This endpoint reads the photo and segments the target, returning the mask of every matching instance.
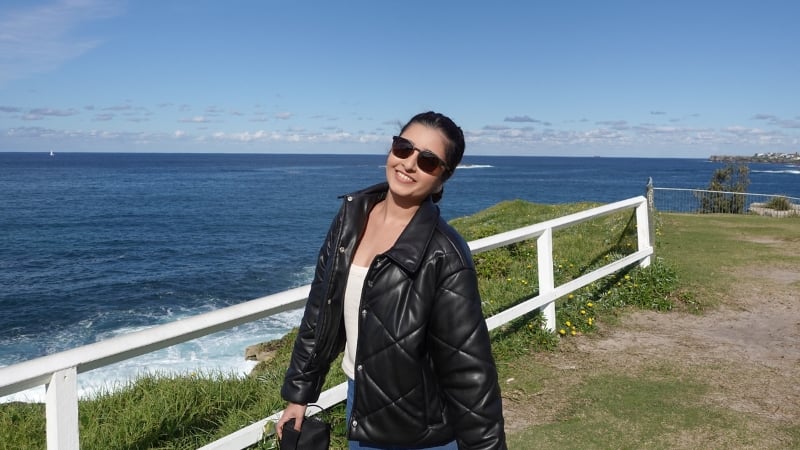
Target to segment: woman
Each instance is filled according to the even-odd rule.
[[[283,424],[293,417],[298,430],[308,404],[317,400],[332,361],[344,350],[342,367],[348,378],[347,420],[350,449],[506,449],[499,385],[470,252],[462,237],[441,218],[434,202],[441,198],[444,182],[451,176],[461,160],[465,145],[462,131],[447,116],[429,111],[413,117],[393,140],[386,164],[386,182],[346,196],[321,248],[309,296],[281,394],[289,402],[277,426],[280,437]]]

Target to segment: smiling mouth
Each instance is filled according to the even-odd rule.
[[[400,171],[396,171],[397,176],[401,181],[410,182],[415,182],[415,180],[406,174]]]

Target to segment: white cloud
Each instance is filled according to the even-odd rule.
[[[114,118],[114,114],[108,113],[104,113],[95,115],[93,120],[96,121],[108,121],[113,119]]]
[[[207,123],[211,121],[207,118],[203,116],[193,116],[195,117],[180,119],[179,121],[183,123]]]
[[[533,123],[537,123],[541,122],[541,121],[534,119],[526,115],[522,116],[515,116],[505,117],[504,120],[506,122],[517,122],[526,123],[524,122]]]
[[[123,104],[125,105],[119,105],[111,106],[103,108],[103,110],[108,111],[127,111],[133,109],[132,105],[127,104]]]
[[[66,110],[61,109],[47,108],[34,108],[29,111],[29,114],[40,116],[54,116],[63,117],[70,116],[78,114],[77,110],[71,108]]]
[[[74,32],[82,23],[112,17],[121,13],[121,8],[118,2],[110,0],[59,0],[42,5],[30,6],[0,13],[0,85],[35,74],[51,71],[68,61],[78,57],[101,44],[103,40],[96,38],[79,37]]]
[[[531,152],[541,152],[552,155],[555,149],[608,149],[622,153],[626,149],[650,149],[655,152],[658,148],[692,149],[709,154],[722,146],[730,146],[734,150],[738,149],[746,154],[767,147],[785,149],[797,144],[798,138],[780,129],[766,129],[737,126],[710,128],[667,126],[648,124],[631,125],[626,121],[596,121],[594,127],[586,130],[564,129],[537,130],[531,127],[519,128],[488,126],[472,130],[464,130],[469,145],[475,145],[485,149],[501,147],[524,149]]]
[[[159,127],[129,126],[129,120],[143,121],[148,112],[128,117],[128,111],[97,108],[89,126],[98,129],[61,129],[50,124],[63,116],[78,113],[76,109],[23,108],[3,106],[0,111],[17,120],[38,120],[27,125],[41,124],[44,118],[50,127],[20,125],[0,130],[2,150],[35,148],[43,142],[58,142],[67,147],[73,144],[76,149],[101,148],[108,151],[114,144],[123,151],[138,145],[138,150],[153,150],[238,151],[242,149],[265,148],[282,151],[293,149],[361,149],[378,152],[383,149],[391,133],[378,129],[362,131],[346,127],[325,127],[293,126],[278,130],[264,129],[259,126],[248,126],[246,118],[240,122],[241,129],[231,131],[232,124],[202,115],[184,118],[181,122],[193,124],[190,130],[175,129],[156,131]],[[663,154],[670,155],[750,154],[760,151],[795,151],[800,141],[796,129],[775,126],[786,121],[778,117],[765,115],[757,119],[765,121],[760,128],[739,125],[723,126],[683,126],[675,123],[659,124],[621,120],[594,121],[578,128],[570,127],[543,128],[525,123],[487,126],[476,125],[464,129],[470,151],[479,154],[532,154],[553,155],[608,154],[642,156]]]

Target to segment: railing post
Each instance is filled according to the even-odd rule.
[[[553,251],[552,228],[547,228],[537,239],[538,280],[539,288],[539,295],[552,292],[555,288],[553,269]],[[554,332],[556,328],[556,321],[555,300],[546,305],[542,312],[545,319],[545,328],[551,332]]]
[[[651,240],[651,227],[649,217],[649,209],[646,201],[636,207],[637,234],[638,246],[638,250],[643,250],[654,246]],[[653,254],[644,258],[643,258],[639,265],[642,268],[647,267],[650,265]]]
[[[46,387],[46,437],[48,450],[79,450],[78,404],[77,389],[77,371],[74,366],[54,373]]]
[[[648,222],[649,238],[650,242],[655,252],[655,240],[656,236],[655,231],[655,216],[654,191],[655,191],[652,177],[648,177],[648,183],[646,189],[647,208],[648,216]]]

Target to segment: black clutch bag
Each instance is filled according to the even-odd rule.
[[[284,424],[282,431],[282,438],[280,441],[280,450],[328,450],[330,442],[331,425],[318,418],[312,416],[304,419],[300,431],[294,430],[295,419],[291,419]]]

